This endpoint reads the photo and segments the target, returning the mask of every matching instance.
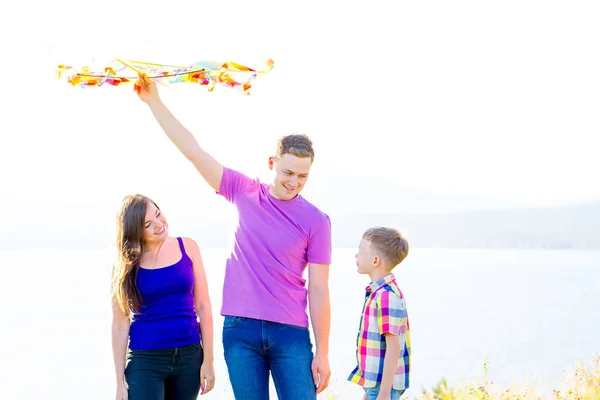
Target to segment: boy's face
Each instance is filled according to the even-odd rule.
[[[378,265],[374,251],[370,242],[364,239],[362,239],[359,246],[359,252],[355,255],[357,266],[357,271],[361,274],[370,274]]]

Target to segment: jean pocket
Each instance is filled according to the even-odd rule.
[[[199,350],[203,348],[202,347],[201,342],[197,342],[199,343],[192,344],[192,348],[195,350]]]
[[[127,354],[127,358],[130,359],[142,357],[147,356],[152,356],[157,354],[157,350],[143,350],[129,349]]]
[[[234,327],[240,323],[242,319],[242,317],[236,316],[232,316],[226,315],[224,319],[224,323],[223,328],[226,329]]]

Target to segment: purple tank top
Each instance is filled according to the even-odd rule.
[[[129,348],[135,350],[151,350],[180,347],[200,342],[200,331],[194,304],[194,277],[192,261],[185,251],[182,239],[177,237],[182,255],[181,259],[176,263],[170,266],[152,270],[139,267],[137,279],[137,285],[142,297],[142,306],[138,314],[133,315],[130,329]]]

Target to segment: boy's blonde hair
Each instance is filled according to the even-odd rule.
[[[363,239],[370,242],[374,249],[380,254],[384,261],[384,264],[388,270],[392,270],[396,266],[402,262],[408,254],[409,250],[409,245],[407,241],[398,230],[392,228],[382,227],[374,227],[367,230],[363,235]]]

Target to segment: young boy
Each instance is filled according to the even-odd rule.
[[[366,296],[357,339],[357,366],[347,379],[364,387],[365,393],[364,400],[398,400],[409,386],[410,356],[410,346],[409,325],[404,296],[398,287],[394,275],[390,272],[408,255],[409,247],[407,240],[394,228],[376,227],[367,230],[363,235],[356,258],[358,273],[370,275],[371,283],[366,289]]]

